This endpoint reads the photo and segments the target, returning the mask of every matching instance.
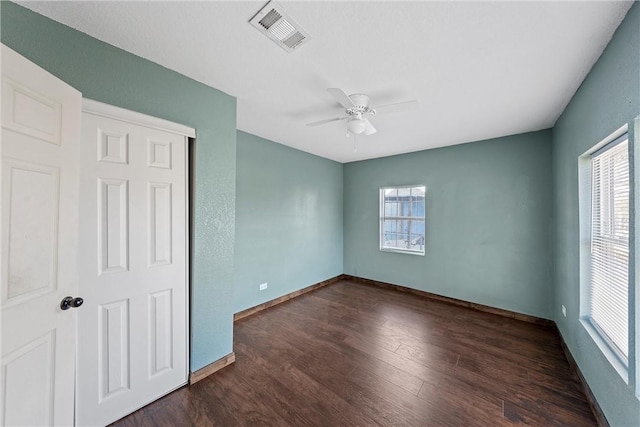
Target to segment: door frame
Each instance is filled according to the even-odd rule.
[[[190,219],[191,195],[190,191],[191,169],[190,155],[193,141],[196,137],[196,129],[163,119],[147,115],[86,98],[82,98],[82,113],[86,113],[120,121],[176,134],[187,138],[185,146],[185,232],[185,309],[186,363],[185,382],[174,389],[167,391],[163,396],[188,383],[190,370],[190,263],[191,220]]]

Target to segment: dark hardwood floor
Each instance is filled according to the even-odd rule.
[[[231,426],[252,425],[298,426],[594,426],[596,422],[562,351],[557,333],[554,329],[376,287],[347,281],[340,281],[234,323],[235,363],[191,386],[180,389],[117,422],[116,426]]]

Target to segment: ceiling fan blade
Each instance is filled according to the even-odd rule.
[[[419,108],[419,102],[416,100],[412,100],[410,101],[406,101],[397,103],[381,105],[382,106],[377,106],[373,108],[376,112],[376,114],[382,113],[401,112],[414,110]]]
[[[354,103],[344,91],[338,88],[328,88],[327,91],[346,109],[355,107]]]
[[[377,132],[376,131],[376,130],[369,120],[366,118],[364,118],[365,124],[365,128],[363,132],[364,135],[371,135]]]
[[[335,121],[339,121],[344,120],[348,117],[344,116],[346,117],[343,117],[328,119],[323,120],[310,123],[309,123],[305,126],[311,127],[320,125],[328,123]]]

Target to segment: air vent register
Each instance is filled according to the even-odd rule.
[[[267,36],[287,52],[292,52],[298,49],[310,39],[309,35],[291,18],[285,13],[282,7],[273,1],[269,1],[249,22],[261,32]]]

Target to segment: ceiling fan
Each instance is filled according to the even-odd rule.
[[[372,116],[383,113],[402,112],[417,109],[419,105],[418,101],[414,100],[382,105],[374,107],[369,106],[370,99],[368,95],[364,94],[356,94],[348,95],[342,90],[338,88],[330,88],[326,90],[345,108],[345,116],[308,123],[307,126],[312,127],[336,121],[347,120],[347,137],[350,133],[356,135],[371,135],[376,133],[376,129],[366,116]]]

